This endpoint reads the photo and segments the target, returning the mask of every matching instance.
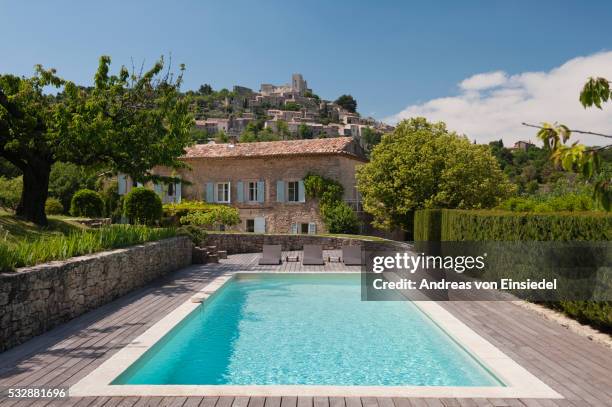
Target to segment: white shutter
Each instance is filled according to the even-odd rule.
[[[227,183],[228,191],[228,203],[231,203],[231,182],[229,182]]]
[[[121,195],[125,195],[127,191],[126,190],[127,176],[124,174],[118,174],[117,176],[118,190],[118,194]]]
[[[298,232],[298,224],[294,223],[292,223],[291,226],[291,234],[297,234]]]
[[[265,218],[263,217],[256,217],[254,220],[254,232],[257,233],[265,233]]]
[[[304,181],[300,180],[299,182],[298,180],[298,201],[301,202],[305,202],[305,190]]]
[[[163,198],[163,194],[162,185],[158,183],[154,183],[154,190],[157,195],[161,197],[159,198]]]
[[[316,234],[316,223],[312,222],[311,221],[308,225],[308,234]]]

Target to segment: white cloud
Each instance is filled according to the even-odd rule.
[[[612,52],[602,52],[593,55],[571,59],[562,65],[547,72],[528,72],[512,75],[500,71],[477,74],[463,80],[459,85],[459,95],[433,99],[421,104],[411,105],[395,115],[384,120],[393,124],[403,119],[422,115],[432,121],[445,121],[449,129],[465,134],[471,139],[476,139],[480,144],[502,138],[507,146],[518,140],[536,140],[534,129],[521,126],[522,122],[538,124],[542,122],[557,122],[565,124],[574,129],[587,130],[608,134],[612,134],[612,104],[608,103],[602,110],[595,108],[584,109],[578,99],[580,90],[589,76],[601,76],[612,80]],[[586,144],[602,144],[606,140],[600,137],[575,134],[575,138]]]

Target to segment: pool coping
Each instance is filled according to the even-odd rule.
[[[559,399],[563,397],[500,350],[483,338],[453,315],[434,301],[413,301],[415,305],[448,335],[503,382],[505,386],[342,386],[320,385],[113,385],[109,384],[129,367],[202,303],[210,298],[225,284],[237,275],[262,274],[359,274],[359,272],[263,272],[229,272],[220,274],[201,290],[197,292],[188,300],[176,308],[74,385],[69,388],[69,394],[76,397],[97,396],[331,396],[367,396],[463,398],[550,398]]]

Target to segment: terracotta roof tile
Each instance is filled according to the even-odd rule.
[[[365,160],[359,147],[354,144],[352,137],[337,137],[333,138],[298,140],[244,143],[230,144],[198,144],[191,147],[187,148],[184,158],[217,158],[260,157],[304,155],[339,154],[348,155],[358,159]]]

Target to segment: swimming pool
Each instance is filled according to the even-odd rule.
[[[475,332],[435,301],[401,302],[362,302],[360,294],[360,274],[347,272],[220,273],[203,289],[171,311],[69,389],[72,396],[310,396],[560,398],[559,394]]]
[[[376,386],[502,386],[500,381],[410,302],[361,302],[360,277],[354,274],[316,275],[267,274],[232,279],[213,299],[202,304],[115,380],[113,384],[307,385]]]

